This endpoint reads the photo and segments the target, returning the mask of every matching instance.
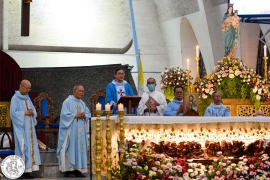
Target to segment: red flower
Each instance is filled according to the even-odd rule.
[[[133,178],[135,178],[135,174],[133,173],[132,172],[130,176]]]
[[[141,159],[139,157],[137,160],[137,163],[140,163],[141,161]]]
[[[135,139],[135,137],[136,136],[132,135],[132,138]]]
[[[122,175],[120,174],[118,174],[118,179],[121,179],[122,177]]]
[[[145,160],[147,157],[144,153],[142,156]]]
[[[142,174],[139,174],[137,178],[140,179],[142,178]]]
[[[149,161],[150,164],[153,164],[153,160],[151,158]]]

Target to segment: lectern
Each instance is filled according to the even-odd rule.
[[[118,104],[122,103],[124,107],[127,107],[128,114],[132,114],[132,108],[137,107],[141,99],[141,97],[135,96],[122,96],[117,103]]]

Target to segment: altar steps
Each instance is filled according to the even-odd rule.
[[[50,178],[48,179],[55,178],[59,178],[64,177],[64,173],[60,172],[59,169],[58,163],[58,159],[56,155],[56,150],[47,150],[49,151],[44,150],[40,150],[41,164],[39,167],[39,171],[35,171],[31,173],[34,176],[38,178]],[[88,176],[87,177],[86,179],[89,179],[90,177],[90,168],[88,164],[88,173],[84,175]],[[78,179],[77,177],[76,179]]]

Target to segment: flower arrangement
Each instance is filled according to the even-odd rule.
[[[185,70],[184,70],[180,67],[171,67],[169,68],[165,68],[165,71],[161,73],[161,80],[160,85],[161,83],[161,89],[164,90],[164,95],[165,93],[166,98],[170,99],[170,100],[174,98],[174,95],[173,90],[176,85],[179,85],[183,87],[184,91],[187,89],[188,83],[188,76]],[[190,77],[190,80],[192,80],[192,77]]]
[[[253,157],[244,156],[239,158],[239,162],[237,164],[232,162],[233,157],[225,157],[221,155],[217,158],[213,159],[212,165],[206,166],[199,163],[194,163],[193,160],[180,159],[167,157],[163,154],[159,154],[154,152],[151,146],[146,147],[143,140],[142,147],[139,148],[137,143],[129,152],[125,151],[119,163],[119,167],[112,167],[112,179],[117,180],[157,180],[155,179],[164,180],[189,180],[193,179],[208,180],[223,180],[227,179],[252,180],[262,180],[266,179],[270,180],[270,157],[266,154],[259,155],[258,153],[254,153]]]
[[[144,140],[140,149],[138,144],[133,144],[134,148],[131,148],[129,153],[125,151],[122,157],[119,162],[119,167],[114,167],[112,170],[112,179],[127,180],[132,179],[153,180],[157,179],[176,180],[180,180],[179,177],[183,177],[183,175],[186,171],[188,166],[188,162],[184,159],[175,159],[167,157],[163,154],[156,154],[150,146],[144,147]]]
[[[266,86],[266,82],[261,76],[257,75],[254,70],[246,66],[241,62],[237,59],[224,58],[223,61],[219,61],[217,66],[215,66],[213,71],[202,80],[199,86],[199,91],[202,102],[201,111],[202,113],[210,103],[211,96],[214,91],[217,90],[221,91],[223,95],[223,98],[235,98],[242,99],[249,98],[255,102],[255,107],[257,110],[260,106],[260,102],[265,102],[269,100],[268,94],[268,90]]]

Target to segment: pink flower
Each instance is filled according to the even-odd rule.
[[[155,163],[156,165],[160,165],[160,161],[156,161]]]
[[[216,175],[220,175],[220,171],[216,171]]]
[[[157,171],[157,168],[156,167],[152,167],[153,172],[154,171]]]

